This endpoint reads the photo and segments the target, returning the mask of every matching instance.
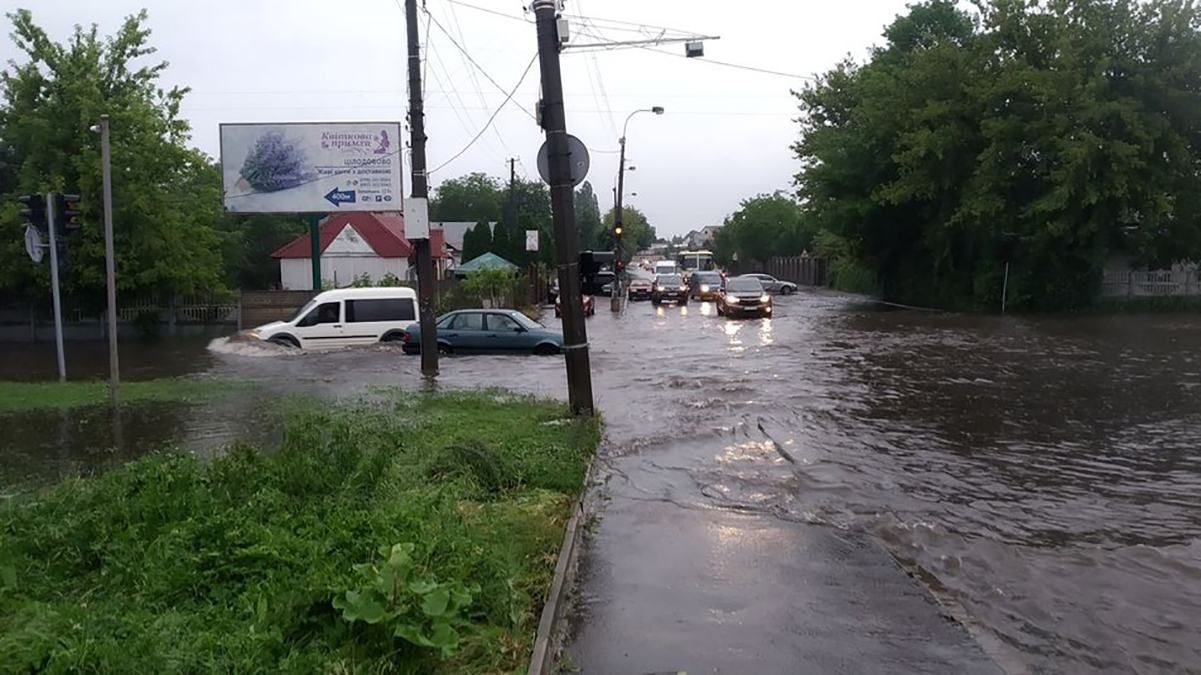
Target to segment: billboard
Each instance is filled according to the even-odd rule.
[[[400,211],[402,200],[401,126],[399,122],[330,123],[253,123],[220,125],[221,162],[223,178],[223,204],[226,211],[244,213],[322,213],[342,211]]]

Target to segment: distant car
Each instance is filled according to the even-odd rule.
[[[676,262],[672,261],[658,261],[654,263],[653,272],[657,275],[672,275],[679,274],[680,271]]]
[[[655,277],[651,298],[652,303],[657,306],[666,301],[674,301],[682,305],[687,305],[689,296],[688,287],[679,274],[660,274]]]
[[[611,272],[606,270],[582,278],[582,292],[587,295],[608,295],[611,291],[611,283],[616,276]],[[607,286],[610,290],[606,291]]]
[[[347,288],[322,292],[302,307],[289,320],[272,322],[258,327],[248,332],[249,337],[290,347],[305,349],[325,349],[401,340],[409,323],[417,319],[417,295],[412,289],[401,287],[384,287],[380,288]]]
[[[730,318],[746,316],[771,317],[774,309],[772,297],[767,292],[758,278],[751,276],[742,276],[728,279],[722,298],[717,304],[718,313]]]
[[[515,310],[459,310],[438,317],[436,324],[437,349],[441,353],[532,353],[538,355],[549,355],[562,353],[563,339],[561,334],[546,327]],[[409,354],[419,354],[422,349],[419,324],[411,324],[405,331],[403,350]]]
[[[593,297],[585,294],[582,298],[582,303],[585,316],[593,316],[595,313],[595,303]],[[562,312],[561,299],[556,297],[554,313],[556,317],[560,317]]]
[[[631,279],[628,289],[628,297],[629,301],[644,300],[652,299],[654,284],[653,279],[640,276],[636,276]]]
[[[797,284],[791,282],[780,280],[768,274],[760,273],[755,273],[742,276],[753,277],[759,280],[767,292],[788,295],[797,292],[798,288]]]
[[[689,281],[690,296],[703,301],[720,299],[724,281],[720,272],[708,271],[698,271],[693,273]]]

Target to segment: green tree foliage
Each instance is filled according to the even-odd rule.
[[[7,15],[13,26],[12,37],[18,56],[0,76],[3,92],[0,104],[0,138],[4,139],[3,193],[0,197],[0,230],[8,234],[0,238],[0,288],[42,296],[48,286],[48,265],[35,266],[26,258],[17,227],[19,220],[15,199],[18,194],[56,190],[80,193],[83,205],[83,231],[70,242],[63,286],[78,301],[97,306],[102,302],[104,282],[100,140],[89,130],[103,112],[111,116],[114,219],[118,285],[122,291],[185,292],[222,286],[222,237],[216,226],[222,218],[219,174],[210,159],[188,146],[189,124],[179,115],[186,88],[161,89],[159,79],[167,64],[145,62],[154,53],[144,11],[128,18],[109,38],[78,26],[66,44],[52,41],[26,9]]]
[[[488,222],[480,221],[464,234],[462,257],[463,262],[468,262],[492,250],[493,242],[492,232]]]
[[[845,61],[800,93],[802,138],[794,147],[804,167],[795,179],[808,220],[836,236],[846,254],[875,273],[886,297],[953,307],[993,307],[999,304],[1004,261],[1011,260],[1010,303],[1035,310],[1087,305],[1094,297],[1106,258],[1124,252],[1151,266],[1201,255],[1201,192],[1196,171],[1201,110],[1197,105],[1201,75],[1201,17],[1195,5],[1168,0],[1084,0],[1038,3],[1017,0],[980,0],[973,16],[948,0],[933,0],[914,6],[885,31],[886,42],[862,65]]]
[[[770,195],[760,195],[743,201],[739,210],[729,216],[715,237],[714,254],[720,264],[728,265],[736,258],[742,262],[764,261],[773,256],[785,256],[798,255],[811,247],[814,234],[813,229],[808,225],[800,206],[793,198],[778,192]]]
[[[576,224],[579,232],[579,247],[581,251],[596,248],[602,225],[598,200],[590,181],[584,181],[576,191],[574,198]]]
[[[623,206],[623,238],[627,260],[638,251],[648,248],[654,243],[657,237],[654,227],[650,225],[645,215],[635,207]],[[613,227],[614,223],[615,209],[611,209],[604,215],[603,226],[598,237],[598,247],[603,250],[610,250],[614,247]]]
[[[433,222],[456,222],[501,221],[504,212],[505,192],[499,180],[486,174],[477,172],[443,182],[435,190],[430,206],[430,217]]]
[[[231,286],[244,289],[267,289],[278,284],[280,279],[279,264],[269,256],[284,245],[307,232],[308,228],[302,217],[292,214],[260,214],[236,215],[228,214],[222,222],[221,228],[224,232],[222,249],[227,283]]]
[[[549,190],[542,181],[518,179],[514,183],[512,193],[514,220],[506,223],[507,235],[507,254],[497,253],[523,268],[531,262],[554,263],[554,245],[553,224]],[[526,251],[526,230],[539,230],[539,251],[535,253]]]

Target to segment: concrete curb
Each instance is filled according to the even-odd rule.
[[[573,509],[573,514],[567,523],[554,574],[545,604],[542,611],[527,675],[551,675],[555,666],[557,656],[561,649],[563,621],[568,604],[567,600],[569,592],[574,585],[578,564],[579,541],[583,533],[586,514],[585,504],[592,483],[596,457],[595,453],[585,472],[583,489]]]

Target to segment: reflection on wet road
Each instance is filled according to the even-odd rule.
[[[1201,669],[1201,356],[1194,348],[1201,319],[1180,316],[1011,319],[873,310],[836,295],[803,293],[778,301],[774,320],[726,321],[704,303],[681,308],[633,304],[621,318],[601,312],[588,321],[597,401],[605,417],[608,442],[601,467],[613,492],[689,507],[770,514],[778,519],[869,532],[928,582],[963,605],[972,619],[1036,670],[1180,671]],[[196,371],[260,381],[267,391],[354,395],[368,385],[422,386],[417,360],[388,348],[282,355],[229,344],[190,356]],[[444,360],[440,387],[499,386],[561,398],[566,386],[560,358],[457,357]]]

